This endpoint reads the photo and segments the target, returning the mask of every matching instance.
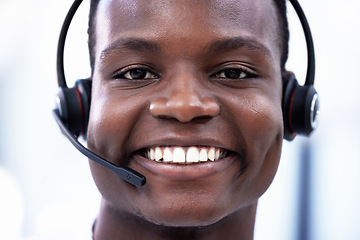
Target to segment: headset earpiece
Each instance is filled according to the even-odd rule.
[[[73,135],[78,136],[82,135],[85,139],[88,125],[89,114],[91,98],[91,85],[92,81],[89,79],[82,79],[76,81],[75,86],[71,88],[64,87],[60,87],[57,97],[56,101],[59,112],[61,118],[64,123],[68,128]]]
[[[291,123],[291,117],[292,117],[290,113],[291,111],[291,107],[293,100],[293,94],[295,89],[298,84],[294,74],[289,72],[285,72],[282,77],[283,87],[283,92],[282,107],[283,111],[284,133],[284,139],[289,140],[289,141],[294,139],[296,135],[293,130],[293,127]]]
[[[82,110],[83,115],[82,122],[82,135],[86,140],[86,136],[89,119],[90,108],[91,98],[92,80],[90,79],[81,79],[83,80],[78,80],[75,85],[76,85],[81,97],[82,103]]]
[[[317,127],[318,122],[318,118],[319,102],[318,95],[313,85],[306,85],[302,86],[298,84],[294,74],[286,71],[283,75],[283,98],[282,102],[284,125],[284,139],[288,140],[290,141],[294,139],[297,134],[307,136],[311,134],[313,130]]]

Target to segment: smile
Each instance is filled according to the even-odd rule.
[[[210,147],[200,146],[201,147],[193,146],[188,147],[172,146],[165,146],[163,147],[157,147],[149,148],[145,150],[144,157],[145,157],[153,161],[165,163],[180,164],[191,164],[203,162],[207,162],[216,161],[225,158],[228,152],[223,149],[218,148],[214,147]]]

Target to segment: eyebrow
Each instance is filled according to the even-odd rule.
[[[155,52],[154,53],[160,52],[160,46],[156,43],[138,38],[121,38],[119,39],[118,39],[114,42],[110,44],[107,48],[102,51],[100,57],[102,59],[114,52],[124,50],[145,51]]]
[[[268,48],[263,44],[251,38],[237,37],[230,37],[232,38],[228,38],[211,42],[208,46],[208,51],[211,53],[221,51],[229,51],[244,47],[252,51],[258,52],[262,52],[264,54],[268,56],[271,56],[271,52],[269,48]]]
[[[210,53],[215,53],[221,51],[229,51],[244,47],[252,51],[261,52],[267,56],[271,56],[271,51],[263,44],[251,38],[236,37],[229,38],[218,40],[211,42],[207,45],[207,51]],[[142,52],[146,51],[149,52],[157,53],[161,52],[161,48],[159,44],[151,41],[138,38],[118,38],[115,42],[111,43],[108,47],[101,52],[100,58],[103,59],[110,55],[114,52],[124,50],[132,50]]]

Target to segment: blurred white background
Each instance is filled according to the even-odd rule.
[[[56,56],[57,40],[62,22],[73,0],[52,1],[40,0],[0,0],[0,7],[0,203],[0,238],[9,240],[56,231],[63,229],[90,232],[91,224],[97,213],[100,198],[89,172],[87,160],[77,152],[61,134],[51,114],[57,89],[56,78]],[[284,141],[284,151],[278,173],[271,187],[260,200],[255,233],[255,240],[344,240],[360,240],[360,234],[360,95],[359,62],[360,48],[360,2],[355,0],[341,2],[333,0],[301,0],[301,4],[310,23],[314,39],[317,62],[316,86],[321,98],[321,121],[318,129],[311,139],[299,138],[290,143]],[[66,75],[68,80],[89,77],[87,51],[87,21],[88,1],[84,1],[72,25],[66,51]],[[306,64],[306,54],[302,31],[293,9],[289,6],[289,16],[291,36],[290,57],[287,68],[295,72],[300,82],[305,78]],[[307,227],[301,226],[299,206],[304,195],[300,188],[302,162],[300,157],[304,146],[310,146],[310,169],[307,176],[310,182]],[[309,229],[308,234],[300,235],[303,229]]]

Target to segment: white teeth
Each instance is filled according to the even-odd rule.
[[[207,161],[208,157],[207,153],[207,149],[206,148],[202,148],[199,153],[199,161],[203,162]]]
[[[163,158],[163,154],[161,149],[160,147],[156,147],[154,153],[154,157],[155,161],[158,161]]]
[[[219,159],[220,157],[220,151],[218,148],[215,152],[215,159]]]
[[[149,159],[159,162],[173,163],[182,164],[189,164],[201,162],[214,161],[224,158],[226,154],[223,150],[213,147],[197,147],[193,146],[189,147],[174,147],[168,146],[170,147],[157,147],[148,149],[145,153],[144,156]]]
[[[151,151],[148,152],[148,158],[152,160],[155,160],[155,152],[153,148],[149,150]]]
[[[194,147],[190,147],[187,152],[186,157],[186,163],[195,163],[199,161],[199,153],[198,148]]]
[[[210,161],[214,161],[215,159],[215,148],[213,147],[211,147],[208,152],[208,158]]]
[[[166,147],[164,151],[163,157],[163,161],[166,162],[172,162],[173,158],[173,155],[171,150],[169,149],[171,148]]]
[[[174,163],[181,163],[185,164],[185,151],[180,147],[176,147],[173,151],[173,159],[172,159]]]

